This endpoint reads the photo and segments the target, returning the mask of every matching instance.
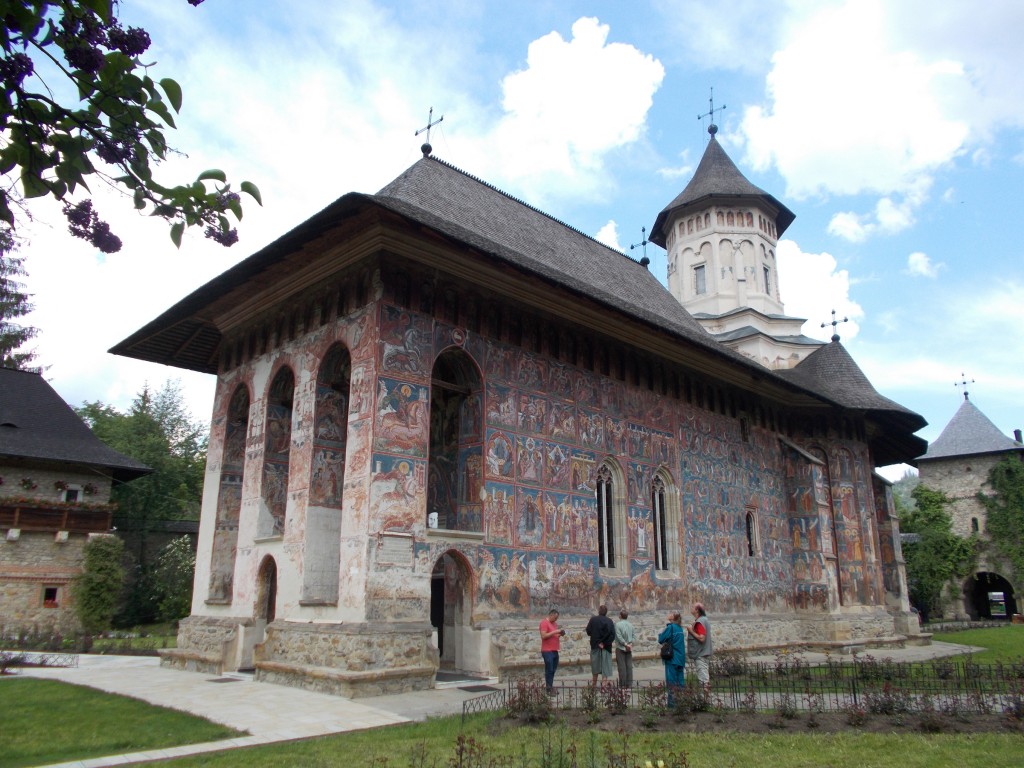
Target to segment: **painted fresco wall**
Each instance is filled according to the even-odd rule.
[[[436,563],[448,552],[459,552],[469,567],[466,611],[473,621],[512,622],[542,614],[553,603],[567,616],[589,614],[599,601],[639,612],[681,607],[700,598],[718,615],[824,610],[842,605],[877,605],[884,589],[866,448],[855,441],[817,442],[823,466],[788,457],[776,434],[760,428],[743,429],[739,418],[679,401],[436,321],[433,317],[382,302],[279,345],[279,349],[221,377],[216,409],[224,420],[229,396],[242,381],[252,390],[231,615],[251,615],[258,564],[269,554],[279,565],[279,617],[307,615],[321,619],[423,621],[430,615],[430,579]],[[439,353],[459,350],[471,363],[483,387],[434,422],[451,468],[431,481],[432,378]],[[622,554],[612,570],[597,567],[596,474],[605,461],[613,470],[617,518],[614,533]],[[666,485],[675,510],[668,516],[677,553],[666,570],[655,570],[651,492],[656,474]],[[316,384],[323,359],[340,340],[351,356],[346,439],[340,440],[343,394]],[[289,405],[269,380],[286,368],[295,376],[289,423],[277,412]],[[260,528],[255,521],[272,504],[282,530]],[[210,456],[227,449],[227,430],[214,430]],[[456,509],[433,530],[428,528],[428,510]],[[284,462],[288,460],[283,492],[267,473]],[[755,523],[757,548],[749,555],[747,513]],[[231,462],[210,461],[218,480]],[[324,551],[324,538],[339,542]]]

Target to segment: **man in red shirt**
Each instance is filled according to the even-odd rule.
[[[558,627],[557,622],[560,613],[555,608],[551,608],[546,619],[540,623],[541,651],[545,669],[545,685],[549,695],[554,695],[553,681],[559,662],[560,638],[565,635],[565,630]]]

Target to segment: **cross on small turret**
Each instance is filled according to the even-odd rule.
[[[958,382],[954,382],[954,387],[958,388],[962,387],[964,388],[963,395],[966,402],[969,398],[969,393],[966,386],[970,383],[973,384],[974,380],[967,381],[965,375],[962,371],[961,376],[961,381]]]
[[[642,226],[641,230],[642,234],[642,239],[640,243],[630,245],[630,250],[643,246],[643,256],[639,263],[646,268],[650,264],[650,260],[646,255],[646,246],[649,241],[646,236],[646,227]]]
[[[728,107],[724,104],[720,107],[716,109],[713,104],[713,88],[711,86],[709,100],[709,111],[706,113],[697,115],[697,119],[701,120],[705,117],[710,117],[710,123],[708,129],[708,133],[712,135],[716,134],[718,129],[717,125],[714,122],[714,114],[716,111],[721,112]]]
[[[444,117],[443,115],[436,121],[432,121],[432,106],[431,106],[428,113],[428,122],[426,126],[418,130],[413,135],[417,136],[426,131],[426,139],[423,145],[421,145],[421,151],[425,157],[431,153],[432,147],[429,142],[430,132],[431,128],[443,121]]]
[[[831,323],[822,322],[821,327],[824,328],[830,324],[833,328],[833,334],[831,337],[831,342],[836,342],[840,340],[840,337],[837,332],[837,327],[839,324],[848,322],[848,317],[843,317],[841,321],[836,319],[837,312],[833,309],[831,313],[832,315],[832,319]]]

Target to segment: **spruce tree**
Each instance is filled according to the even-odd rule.
[[[37,372],[41,371],[40,367],[32,365],[37,356],[35,351],[22,348],[39,333],[36,328],[19,323],[18,319],[28,314],[33,308],[30,298],[19,279],[25,275],[22,259],[14,255],[15,243],[12,231],[8,228],[0,228],[0,367]]]

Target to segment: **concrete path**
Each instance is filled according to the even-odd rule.
[[[137,698],[153,704],[186,711],[250,734],[234,739],[62,763],[45,768],[96,768],[125,765],[226,749],[292,740],[421,720],[430,717],[461,713],[463,701],[482,695],[478,685],[468,681],[463,686],[353,700],[289,687],[256,682],[249,676],[232,674],[218,676],[161,668],[157,658],[82,655],[77,668],[30,668],[19,670],[21,675],[55,679]],[[934,643],[928,646],[873,650],[870,655],[879,660],[916,661],[966,653],[969,647],[944,643]],[[664,674],[660,665],[637,668],[635,680],[661,680]],[[801,653],[799,658],[810,663],[826,660],[824,654]],[[578,682],[590,679],[588,675],[558,676],[562,680]],[[770,654],[755,660],[774,660]]]

